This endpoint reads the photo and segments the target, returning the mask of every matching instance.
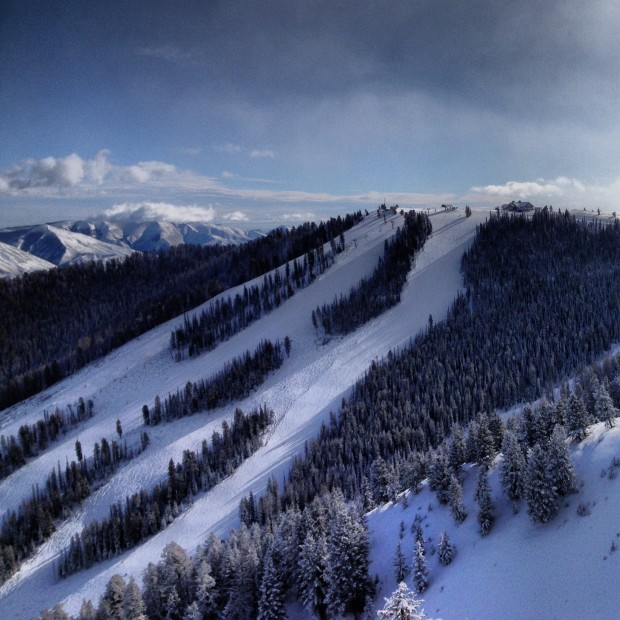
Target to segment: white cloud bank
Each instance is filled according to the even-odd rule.
[[[620,201],[620,177],[606,184],[598,184],[588,183],[578,179],[560,176],[552,180],[540,178],[532,181],[510,181],[503,184],[495,184],[471,187],[471,191],[474,195],[466,197],[473,201],[477,198],[482,200],[495,197],[502,200],[523,199],[543,201],[555,201],[559,206],[574,207],[601,207],[614,210],[618,208]]]
[[[162,202],[143,202],[141,203],[129,203],[117,204],[102,213],[102,219],[120,222],[135,221],[153,221],[186,222],[212,222],[215,218],[215,210],[212,206],[202,207],[195,205],[178,205]]]

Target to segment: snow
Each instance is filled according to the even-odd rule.
[[[55,265],[47,261],[32,255],[6,243],[0,242],[0,277],[14,277],[28,272],[49,269],[55,267]]]
[[[447,506],[440,506],[435,495],[425,486],[418,495],[407,493],[408,508],[403,508],[404,503],[388,504],[371,512],[368,519],[371,539],[371,573],[381,576],[376,606],[397,587],[392,564],[398,539],[400,520],[405,521],[406,533],[401,545],[411,559],[415,542],[409,528],[416,514],[422,515],[425,540],[432,540],[427,546],[427,559],[430,571],[430,588],[422,594],[426,615],[447,620],[469,618],[492,618],[496,620],[520,618],[539,618],[562,620],[568,618],[616,618],[620,602],[620,592],[613,581],[620,571],[620,552],[610,552],[613,540],[620,548],[620,480],[601,475],[602,470],[609,468],[613,457],[620,456],[620,427],[607,431],[600,422],[591,428],[588,438],[571,449],[571,456],[579,481],[578,493],[565,497],[557,517],[546,525],[532,524],[524,501],[520,503],[518,513],[514,515],[512,503],[501,495],[497,463],[490,473],[489,480],[496,505],[496,519],[489,536],[481,537],[478,531],[477,510],[474,494],[477,467],[467,466],[463,493],[468,516],[461,525],[456,525]],[[456,549],[455,560],[447,567],[440,566],[437,555],[429,554],[430,545],[437,546],[442,531],[447,531]],[[582,502],[590,505],[591,513],[587,516],[578,516],[576,507]],[[406,582],[413,587],[409,575]]]
[[[245,401],[208,413],[147,429],[152,441],[146,452],[120,469],[108,484],[89,497],[80,508],[0,590],[0,607],[3,617],[28,618],[62,600],[68,612],[77,613],[83,598],[98,599],[111,575],[118,573],[139,579],[147,562],[158,560],[166,543],[174,540],[191,552],[213,532],[223,535],[238,525],[238,503],[250,490],[260,495],[272,474],[282,481],[294,456],[303,451],[304,443],[316,435],[321,425],[372,361],[405,344],[427,325],[429,315],[441,321],[462,285],[460,262],[462,254],[474,238],[476,224],[484,219],[484,213],[466,218],[457,211],[431,215],[434,231],[417,260],[399,305],[352,334],[323,343],[318,341],[310,320],[310,310],[354,286],[362,276],[370,274],[383,250],[384,240],[394,233],[391,220],[398,224],[403,216],[389,214],[387,222],[371,215],[345,235],[346,251],[338,255],[335,264],[309,287],[301,291],[270,314],[207,354],[175,364],[168,349],[170,331],[180,320],[174,319],[142,336],[39,395],[0,414],[0,434],[16,434],[20,425],[40,418],[44,409],[50,410],[76,401],[80,396],[94,400],[95,416],[0,484],[0,513],[17,506],[21,499],[29,496],[32,483],[42,480],[56,463],[75,458],[74,443],[78,436],[85,454],[90,456],[95,440],[115,438],[115,421],[120,418],[127,442],[137,441],[142,427],[141,405],[152,403],[156,393],[162,397],[192,381],[211,375],[232,358],[255,348],[262,339],[292,338],[291,358]],[[132,551],[57,582],[51,566],[72,535],[95,518],[105,517],[109,505],[142,487],[147,487],[165,477],[169,458],[181,459],[183,449],[195,449],[239,406],[246,411],[264,403],[276,412],[276,422],[263,447],[231,476],[202,496],[197,496],[191,506],[165,530]]]

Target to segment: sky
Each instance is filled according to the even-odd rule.
[[[415,208],[437,207],[444,202],[487,208],[515,199],[561,207],[616,210],[620,186],[620,4],[614,0],[468,0],[393,0],[389,2],[300,0],[105,1],[3,0],[0,5],[0,226],[84,218],[131,218],[133,213],[161,219],[225,222],[256,228],[323,218],[386,203]]]

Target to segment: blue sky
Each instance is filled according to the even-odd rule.
[[[610,0],[483,1],[413,0],[336,2],[319,0],[162,2],[158,1],[3,1],[0,12],[0,226],[96,216],[129,217],[132,212],[170,219],[201,219],[263,227],[282,222],[295,223],[377,205],[384,199],[402,206],[431,207],[444,202],[490,207],[515,198],[558,206],[615,209],[620,182],[620,4]]]

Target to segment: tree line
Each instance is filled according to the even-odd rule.
[[[358,327],[400,302],[400,295],[412,266],[415,253],[421,249],[432,230],[431,222],[427,215],[421,212],[410,211],[404,214],[404,225],[398,228],[393,238],[385,241],[384,254],[370,277],[364,278],[344,296],[337,298],[330,304],[325,304],[312,312],[312,320],[315,328],[319,327],[327,334],[345,334],[355,331]]]
[[[203,439],[201,451],[184,450],[181,462],[169,461],[167,478],[149,490],[144,489],[111,506],[106,519],[92,521],[78,534],[74,535],[68,548],[61,554],[57,567],[59,576],[65,577],[137,546],[147,538],[167,527],[180,513],[182,505],[192,497],[208,490],[230,475],[260,447],[262,437],[273,420],[274,412],[261,406],[246,416],[239,408],[235,411],[232,423],[223,422],[221,432],[215,431],[212,436],[210,445]]]
[[[182,245],[150,253],[136,253],[124,259],[70,266],[22,275],[16,278],[0,280],[0,403],[0,410],[38,392],[148,330],[198,305],[231,287],[259,276],[338,237],[363,218],[359,212],[317,224],[307,223],[289,230],[278,228],[264,237],[236,246],[204,246]]]
[[[75,405],[67,405],[65,412],[58,408],[51,414],[44,410],[43,418],[38,420],[33,424],[24,424],[19,427],[17,438],[13,435],[8,436],[0,435],[0,479],[3,479],[26,464],[27,459],[37,456],[48,448],[49,444],[57,441],[60,435],[65,435],[67,431],[78,426],[82,422],[93,417],[93,402],[89,399],[86,403],[81,396]]]
[[[206,308],[190,317],[184,317],[183,323],[171,332],[170,345],[178,361],[186,354],[193,357],[210,350],[278,307],[299,290],[308,286],[331,266],[335,259],[335,254],[343,249],[343,244],[335,245],[332,251],[325,253],[323,244],[319,244],[316,248],[312,248],[301,258],[293,260],[292,267],[287,260],[285,267],[265,276],[261,285],[244,286],[243,292],[231,297],[217,299]]]
[[[154,425],[219,407],[234,400],[239,400],[248,396],[252,390],[264,382],[268,374],[282,366],[284,357],[280,340],[273,343],[265,338],[258,346],[253,355],[248,350],[242,355],[228,362],[222,370],[209,378],[194,382],[188,381],[183,390],[179,390],[174,394],[169,394],[163,401],[157,396],[151,409],[145,404],[142,409],[144,423],[148,425]],[[285,353],[290,354],[291,341],[288,336],[284,338]]]
[[[104,437],[100,443],[95,441],[92,457],[85,458],[77,441],[76,443],[77,460],[67,461],[63,471],[60,464],[50,472],[43,486],[34,485],[30,499],[23,500],[17,510],[9,510],[4,514],[0,527],[0,583],[4,582],[19,569],[20,563],[34,552],[35,548],[49,538],[55,530],[54,520],[67,516],[68,511],[88,497],[96,487],[109,478],[123,463],[132,459],[146,449],[149,442],[148,435],[143,432],[140,445],[128,447],[126,443],[121,444],[114,440],[110,442]]]
[[[190,620],[253,620],[257,618],[279,620],[286,618],[285,602],[291,595],[301,600],[308,614],[322,619],[335,617],[344,613],[353,613],[358,617],[367,609],[374,593],[375,585],[369,574],[369,542],[365,518],[356,506],[346,504],[341,494],[335,493],[319,497],[303,511],[292,510],[285,513],[268,529],[243,524],[223,541],[213,533],[191,558],[184,549],[174,542],[167,544],[158,563],[149,563],[144,573],[142,590],[133,578],[127,581],[119,575],[112,576],[96,606],[89,599],[83,602],[77,618],[84,620],[103,618],[163,620],[167,618]],[[41,615],[42,620],[70,620],[60,605]]]

